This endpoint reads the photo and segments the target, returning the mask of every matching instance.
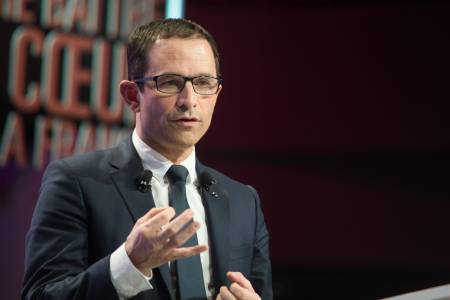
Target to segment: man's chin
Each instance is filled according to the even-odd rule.
[[[198,132],[188,131],[184,131],[182,132],[177,132],[177,134],[173,135],[171,140],[174,145],[185,148],[189,148],[196,145],[204,134],[199,134]]]
[[[195,146],[199,140],[200,139],[184,139],[182,140],[178,140],[173,143],[173,146],[179,149],[187,149],[191,148]]]

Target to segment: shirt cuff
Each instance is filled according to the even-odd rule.
[[[128,256],[125,249],[125,244],[122,244],[119,248],[112,253],[110,257],[110,270],[111,280],[118,294],[122,298],[130,298],[145,290],[154,289],[150,282],[153,276],[152,270],[150,270],[150,277],[146,276],[135,267]]]

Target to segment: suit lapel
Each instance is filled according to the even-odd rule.
[[[130,137],[116,148],[112,155],[110,162],[114,169],[110,174],[114,183],[122,197],[134,221],[135,222],[150,210],[155,207],[155,205],[151,191],[144,193],[137,190],[136,182],[136,178],[142,173],[143,169],[142,163],[133,145]],[[172,281],[169,269],[167,263],[158,268],[161,275],[170,293],[172,299],[175,299],[173,291]]]
[[[155,206],[151,192],[145,193],[138,191],[136,183],[136,178],[142,173],[143,169],[140,159],[135,150],[131,145],[128,147],[132,153],[124,153],[122,144],[121,147],[116,151],[114,159],[115,159],[114,164],[117,168],[111,172],[111,176],[116,186],[124,200],[127,207],[134,221],[135,222],[152,208]],[[118,161],[120,157],[121,161]]]
[[[215,287],[217,292],[220,287],[227,284],[226,272],[228,271],[229,251],[229,201],[225,192],[221,187],[221,183],[219,182],[210,186],[208,190],[202,187],[199,189],[206,211],[212,261],[213,278]],[[197,162],[196,167],[198,176],[208,169],[198,161]]]

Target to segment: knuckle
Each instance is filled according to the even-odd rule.
[[[146,239],[148,239],[152,237],[152,233],[149,229],[149,227],[143,224],[137,227],[137,232],[139,235],[140,236]]]
[[[241,293],[241,289],[239,285],[240,284],[234,283],[233,282],[230,286],[230,291],[234,292],[232,293],[236,293],[240,294]]]
[[[189,225],[187,229],[186,227],[186,232],[190,235],[194,234],[197,230],[197,228],[194,223],[193,223]]]
[[[143,235],[145,231],[143,227],[141,226],[136,226],[134,231],[135,231],[138,236],[142,236]]]
[[[169,227],[165,229],[165,230],[167,234],[167,235],[171,236],[176,234],[176,232],[174,228],[173,227]]]
[[[167,243],[167,244],[170,248],[174,248],[179,246],[179,245],[176,239],[170,239]]]
[[[142,230],[141,233],[141,237],[144,238],[142,239],[146,241],[150,239],[150,237],[151,237],[149,232],[145,230]]]
[[[166,243],[169,239],[170,237],[167,233],[167,231],[164,231],[162,232],[155,237],[162,243]]]
[[[148,222],[141,224],[141,227],[146,228],[152,228],[153,226],[153,224],[149,222]]]
[[[170,221],[170,217],[166,214],[162,214],[161,217],[161,221],[165,223],[168,223]]]

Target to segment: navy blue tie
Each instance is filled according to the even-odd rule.
[[[200,258],[200,255],[196,255],[188,258],[178,260],[175,262],[177,287],[177,296],[179,300],[198,299],[206,299],[206,295]],[[184,166],[178,165],[172,165],[166,174],[170,183],[169,196],[169,202],[176,212],[176,217],[189,207],[186,195],[186,179],[188,175],[188,171]],[[195,233],[182,247],[189,247],[198,245],[197,235]]]

